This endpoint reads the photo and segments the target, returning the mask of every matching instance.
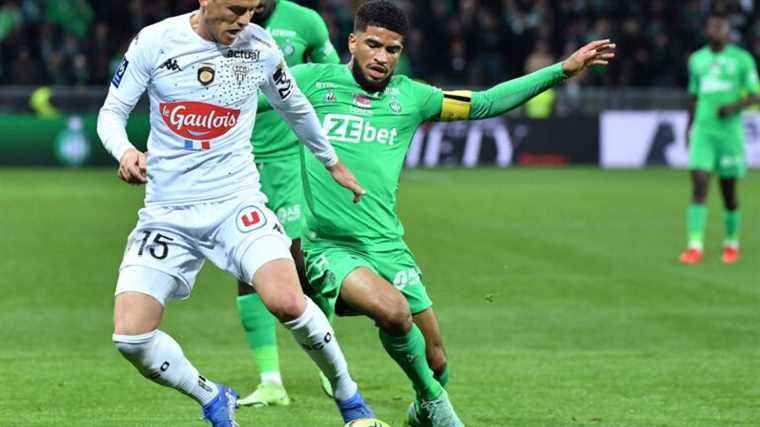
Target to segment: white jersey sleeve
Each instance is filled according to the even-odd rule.
[[[139,34],[132,42],[113,78],[105,102],[98,115],[97,132],[106,149],[118,162],[127,150],[134,147],[129,140],[125,128],[129,115],[147,88],[153,67],[152,63],[154,59],[152,44],[146,39],[150,36],[144,35],[141,43]]]
[[[318,118],[314,109],[295,83],[281,54],[275,61],[269,64],[268,77],[261,85],[261,90],[272,106],[288,124],[298,137],[321,162],[327,166],[332,166],[338,162],[338,156],[323,131]]]

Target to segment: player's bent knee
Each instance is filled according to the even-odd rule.
[[[277,296],[276,301],[267,307],[273,315],[281,322],[288,322],[297,319],[303,314],[306,309],[306,300],[302,294],[294,292],[285,292],[282,294]]]
[[[410,309],[405,299],[402,297],[392,303],[385,304],[382,308],[375,316],[375,320],[378,326],[385,331],[394,335],[404,334],[411,330],[413,322]]]
[[[135,335],[125,334],[113,334],[112,339],[114,344],[117,349],[126,359],[131,362],[144,377],[151,377],[151,367],[149,361],[149,356],[154,340],[158,333],[158,330],[154,330],[147,333]]]

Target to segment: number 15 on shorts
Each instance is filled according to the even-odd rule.
[[[174,241],[174,239],[161,233],[145,230],[141,230],[142,238],[139,242],[139,247],[137,253],[138,256],[143,256],[147,254],[158,260],[165,259],[169,253],[169,244]]]

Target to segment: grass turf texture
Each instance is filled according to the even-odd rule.
[[[684,220],[688,190],[686,173],[663,170],[615,172],[579,169],[413,171],[404,175],[399,196],[400,212],[440,318],[453,374],[449,392],[462,418],[471,426],[540,426],[581,425],[632,426],[717,426],[755,424],[760,418],[760,314],[758,202],[760,175],[752,174],[740,187],[744,204],[743,262],[727,267],[718,261],[723,220],[716,193],[712,193],[706,263],[695,267],[679,266],[674,260],[684,245]],[[0,171],[0,326],[0,375],[4,390],[0,395],[0,425],[177,425],[201,425],[197,405],[182,395],[144,380],[111,344],[112,291],[126,236],[134,225],[143,191],[120,183],[111,170],[68,171],[4,169]],[[229,383],[243,395],[251,391],[258,379],[236,314],[234,281],[209,264],[199,276],[192,299],[171,304],[162,329],[173,335],[202,373],[213,380]],[[412,395],[403,374],[384,353],[370,320],[339,319],[336,328],[354,374],[379,417],[398,427]],[[294,403],[289,408],[242,409],[238,415],[243,426],[340,426],[335,406],[321,394],[315,367],[280,327],[283,376]]]

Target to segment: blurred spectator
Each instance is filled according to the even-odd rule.
[[[583,43],[596,38],[613,38],[619,45],[619,54],[606,73],[590,71],[578,84],[606,86],[686,86],[685,62],[689,54],[705,43],[703,36],[704,19],[711,8],[719,8],[729,14],[735,41],[747,47],[757,58],[760,54],[760,26],[758,0],[397,0],[408,12],[413,27],[407,38],[405,53],[412,76],[443,86],[484,86],[519,75],[550,58],[564,58]],[[130,41],[141,28],[169,16],[187,12],[198,7],[197,0],[123,0],[118,8],[111,2],[92,0],[0,0],[0,84],[27,84],[30,80],[57,85],[106,84]],[[352,14],[363,0],[295,0],[304,5],[318,10],[327,23],[333,42],[344,60],[348,59],[346,40],[352,29]]]
[[[0,41],[4,39],[14,30],[23,25],[22,14],[17,2],[11,1],[0,6]]]

